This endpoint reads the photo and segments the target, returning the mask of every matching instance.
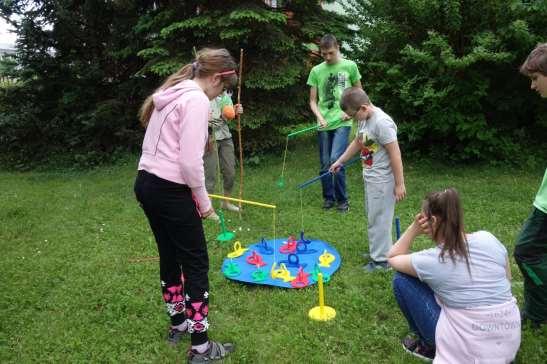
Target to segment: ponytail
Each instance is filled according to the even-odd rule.
[[[439,257],[442,262],[447,254],[455,264],[456,257],[464,258],[467,268],[470,274],[469,251],[468,244],[464,229],[463,211],[457,190],[453,188],[449,188],[443,191],[430,193],[423,202],[422,210],[430,222],[433,221],[432,217],[436,217],[436,225],[431,225],[432,239],[437,242],[442,242],[441,251]]]
[[[175,73],[169,76],[163,83],[154,93],[165,90],[185,80],[197,78],[203,78],[217,73],[236,70],[237,66],[234,60],[230,54],[226,49],[212,49],[206,48],[197,52],[196,59],[193,63],[187,64],[180,69]],[[141,125],[146,128],[154,111],[153,94],[146,98],[139,111],[138,115]],[[231,74],[221,75],[228,87],[234,87],[237,83],[237,75],[234,73]]]

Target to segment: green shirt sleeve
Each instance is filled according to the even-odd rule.
[[[312,87],[318,87],[317,74],[316,76],[315,68],[312,68],[312,69],[308,77],[307,84],[308,85]]]
[[[359,80],[361,79],[361,76],[358,68],[356,64],[357,63],[353,63],[349,73],[350,73],[350,82],[352,86]]]

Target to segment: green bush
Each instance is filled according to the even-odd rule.
[[[543,142],[546,136],[547,105],[529,90],[529,81],[518,73],[518,67],[536,43],[546,41],[547,17],[547,3],[495,0],[478,2],[469,0],[401,0],[395,1],[373,0],[351,0],[348,8],[356,17],[356,24],[360,27],[359,36],[353,44],[364,78],[364,87],[371,95],[373,101],[393,115],[400,128],[401,143],[406,150],[424,152],[444,159],[459,160],[511,160],[522,152],[523,146]]]
[[[323,10],[318,2],[299,0],[288,2],[285,8],[273,9],[265,5],[263,1],[201,1],[167,2],[126,0],[117,2],[61,0],[46,0],[35,4],[31,12],[24,0],[14,0],[0,4],[0,15],[16,23],[20,43],[16,60],[20,68],[16,76],[22,84],[9,92],[0,94],[0,104],[6,105],[0,119],[3,130],[0,148],[4,161],[17,166],[31,166],[56,157],[79,166],[88,166],[103,162],[116,152],[140,148],[143,131],[139,126],[136,116],[140,104],[162,81],[165,77],[193,59],[193,50],[208,46],[228,48],[237,60],[241,48],[245,49],[242,102],[246,110],[242,121],[246,154],[256,156],[265,150],[277,147],[284,141],[277,129],[311,120],[305,81],[310,68],[308,45],[326,32],[333,32],[342,39],[348,39],[352,32],[347,29],[348,18]]]

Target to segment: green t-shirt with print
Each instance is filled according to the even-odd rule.
[[[546,170],[543,179],[542,183],[539,189],[534,202],[534,206],[543,212],[547,214],[547,168]]]
[[[320,130],[333,130],[340,127],[353,125],[351,119],[343,122],[342,117],[343,112],[340,107],[340,101],[343,90],[350,87],[360,80],[361,76],[355,62],[345,59],[340,59],[340,61],[334,64],[328,64],[324,62],[312,68],[307,81],[307,85],[317,88],[318,100],[318,107],[320,112],[329,126]]]

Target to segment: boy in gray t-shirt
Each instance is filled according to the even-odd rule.
[[[397,138],[397,128],[391,117],[378,107],[374,106],[365,92],[361,88],[354,87],[346,89],[343,93],[340,104],[347,115],[358,121],[358,130],[357,135],[339,159],[328,169],[335,173],[355,154],[360,151],[363,167],[363,175],[365,186],[365,204],[367,215],[369,248],[371,261],[364,267],[366,271],[371,272],[381,269],[388,269],[387,254],[392,245],[392,225],[395,203],[404,199],[406,192],[404,181],[402,160]]]

